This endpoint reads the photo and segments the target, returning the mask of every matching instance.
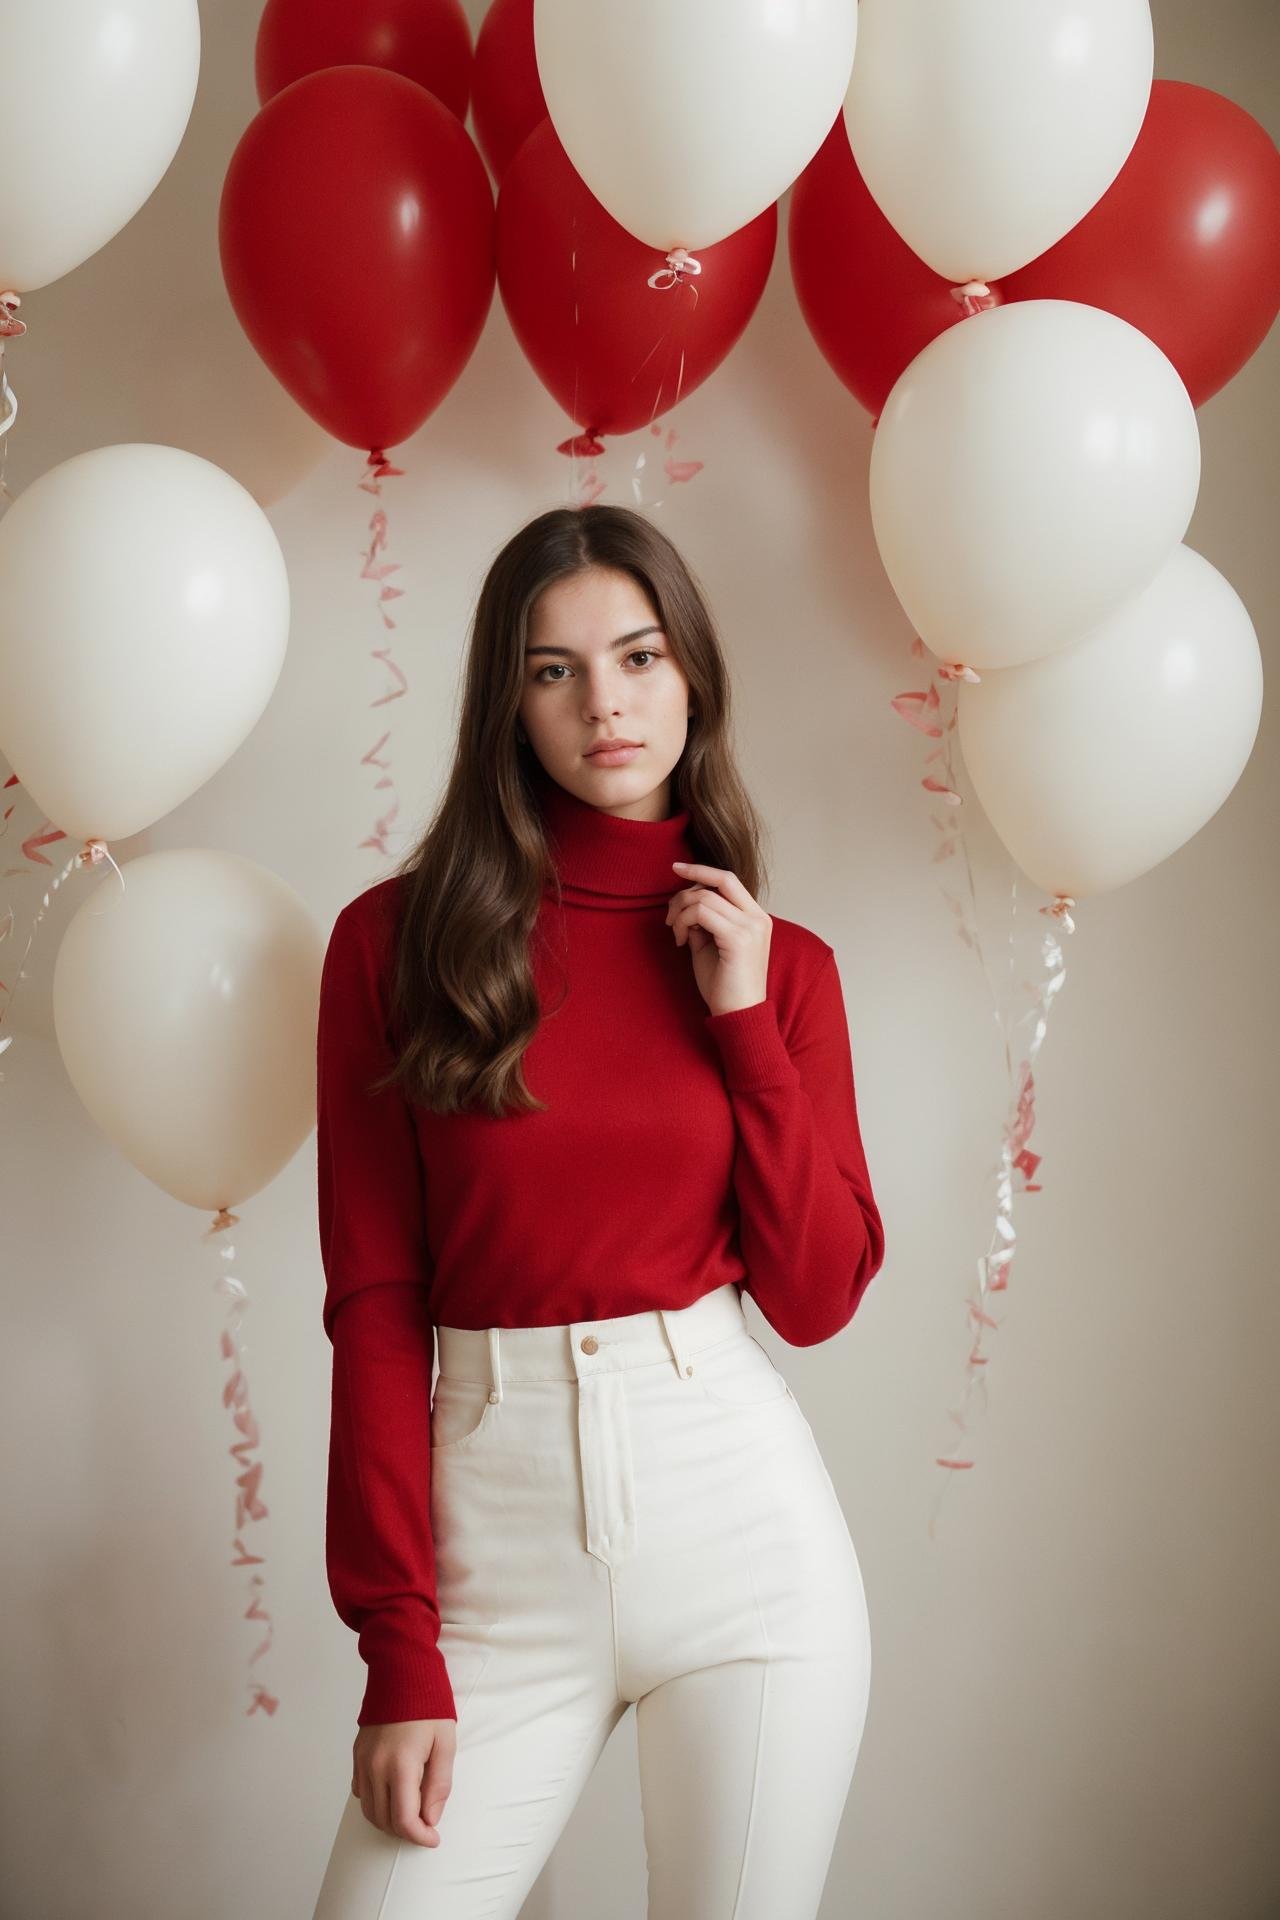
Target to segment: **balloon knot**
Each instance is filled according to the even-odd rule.
[[[605,447],[595,428],[589,427],[558,444],[556,451],[570,457],[594,457],[604,453]]]
[[[21,305],[20,295],[15,291],[7,290],[0,293],[0,337],[19,337],[27,331],[27,324],[17,317],[17,308]]]
[[[951,295],[962,307],[966,317],[977,312],[987,309],[997,304],[997,296],[984,281],[975,279],[950,288]]]
[[[684,248],[678,247],[666,253],[666,266],[657,270],[647,278],[647,285],[657,290],[668,290],[682,282],[686,274],[695,278],[701,271],[701,262]]]
[[[980,684],[980,675],[973,669],[962,662],[940,662],[937,669],[939,677],[948,680],[962,680],[971,684]]]

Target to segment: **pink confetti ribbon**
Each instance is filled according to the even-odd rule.
[[[227,1325],[220,1334],[220,1354],[233,1368],[223,1385],[223,1405],[231,1410],[234,1427],[241,1437],[228,1449],[240,1470],[237,1475],[231,1566],[256,1569],[248,1577],[250,1595],[243,1617],[255,1623],[264,1623],[268,1631],[248,1656],[249,1676],[247,1685],[250,1697],[246,1715],[263,1712],[272,1717],[280,1705],[279,1697],[251,1670],[271,1649],[273,1637],[272,1616],[261,1600],[266,1579],[258,1570],[265,1564],[265,1554],[253,1552],[245,1543],[247,1528],[268,1518],[269,1510],[261,1496],[263,1462],[250,1457],[260,1445],[260,1432],[251,1404],[244,1357],[248,1350],[239,1333],[249,1299],[245,1286],[229,1269],[236,1258],[235,1246],[229,1241],[214,1249],[227,1270],[219,1273],[214,1288],[231,1299]],[[202,1238],[212,1244],[240,1219],[224,1206],[218,1210]]]
[[[377,609],[384,629],[394,630],[397,626],[388,609],[389,603],[403,596],[404,588],[390,584],[390,576],[400,570],[400,563],[383,558],[388,546],[388,518],[381,505],[373,511],[368,524],[370,543],[362,558],[360,578],[374,583],[377,588]],[[390,837],[400,805],[387,748],[391,735],[387,728],[361,757],[361,765],[376,770],[375,791],[391,793],[391,800],[378,817],[372,830],[357,844],[391,858]],[[390,676],[390,683],[369,705],[376,708],[403,697],[408,691],[408,680],[388,644],[371,649],[372,656]],[[365,492],[380,498],[383,480],[404,476],[404,470],[392,464],[381,447],[370,450],[363,475],[356,484]]]

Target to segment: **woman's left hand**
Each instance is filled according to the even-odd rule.
[[[696,982],[711,1014],[722,1014],[757,1004],[767,996],[767,967],[773,922],[733,872],[695,862],[672,867],[692,882],[672,896],[667,912],[667,924],[672,927],[677,945],[689,944]]]

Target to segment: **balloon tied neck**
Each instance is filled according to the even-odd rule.
[[[100,863],[109,857],[106,841],[99,836],[87,838],[76,857],[77,865],[86,866]]]
[[[604,454],[605,446],[596,429],[589,427],[557,444],[556,451],[565,456],[590,458]]]
[[[398,468],[390,461],[384,449],[380,447],[370,448],[367,459],[369,469],[379,478],[402,476],[404,470]]]
[[[981,677],[976,670],[962,662],[944,662],[939,663],[937,670],[939,677],[945,680],[964,681],[970,684],[979,684]]]
[[[666,265],[647,277],[648,286],[657,290],[668,290],[683,282],[686,276],[695,277],[701,273],[701,262],[684,248],[678,247],[668,252],[665,257]]]
[[[23,335],[27,330],[27,324],[17,317],[17,310],[21,303],[20,295],[15,291],[5,290],[0,293],[0,338],[17,337]]]
[[[209,1234],[220,1232],[234,1225],[239,1224],[239,1217],[226,1206],[221,1206],[215,1213],[209,1229]]]
[[[1076,905],[1075,897],[1065,893],[1056,893],[1049,904],[1041,906],[1039,910],[1043,913],[1059,920],[1067,932],[1074,931],[1074,921],[1070,910]]]
[[[974,279],[958,285],[952,286],[950,290],[952,298],[960,304],[966,317],[997,305],[998,297],[983,280]]]

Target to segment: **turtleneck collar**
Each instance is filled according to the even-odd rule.
[[[604,906],[627,906],[650,903],[665,905],[672,893],[687,883],[671,864],[678,859],[693,861],[698,858],[690,833],[688,811],[683,809],[654,822],[609,814],[560,786],[539,765],[532,782],[540,804],[549,847],[565,901]]]

